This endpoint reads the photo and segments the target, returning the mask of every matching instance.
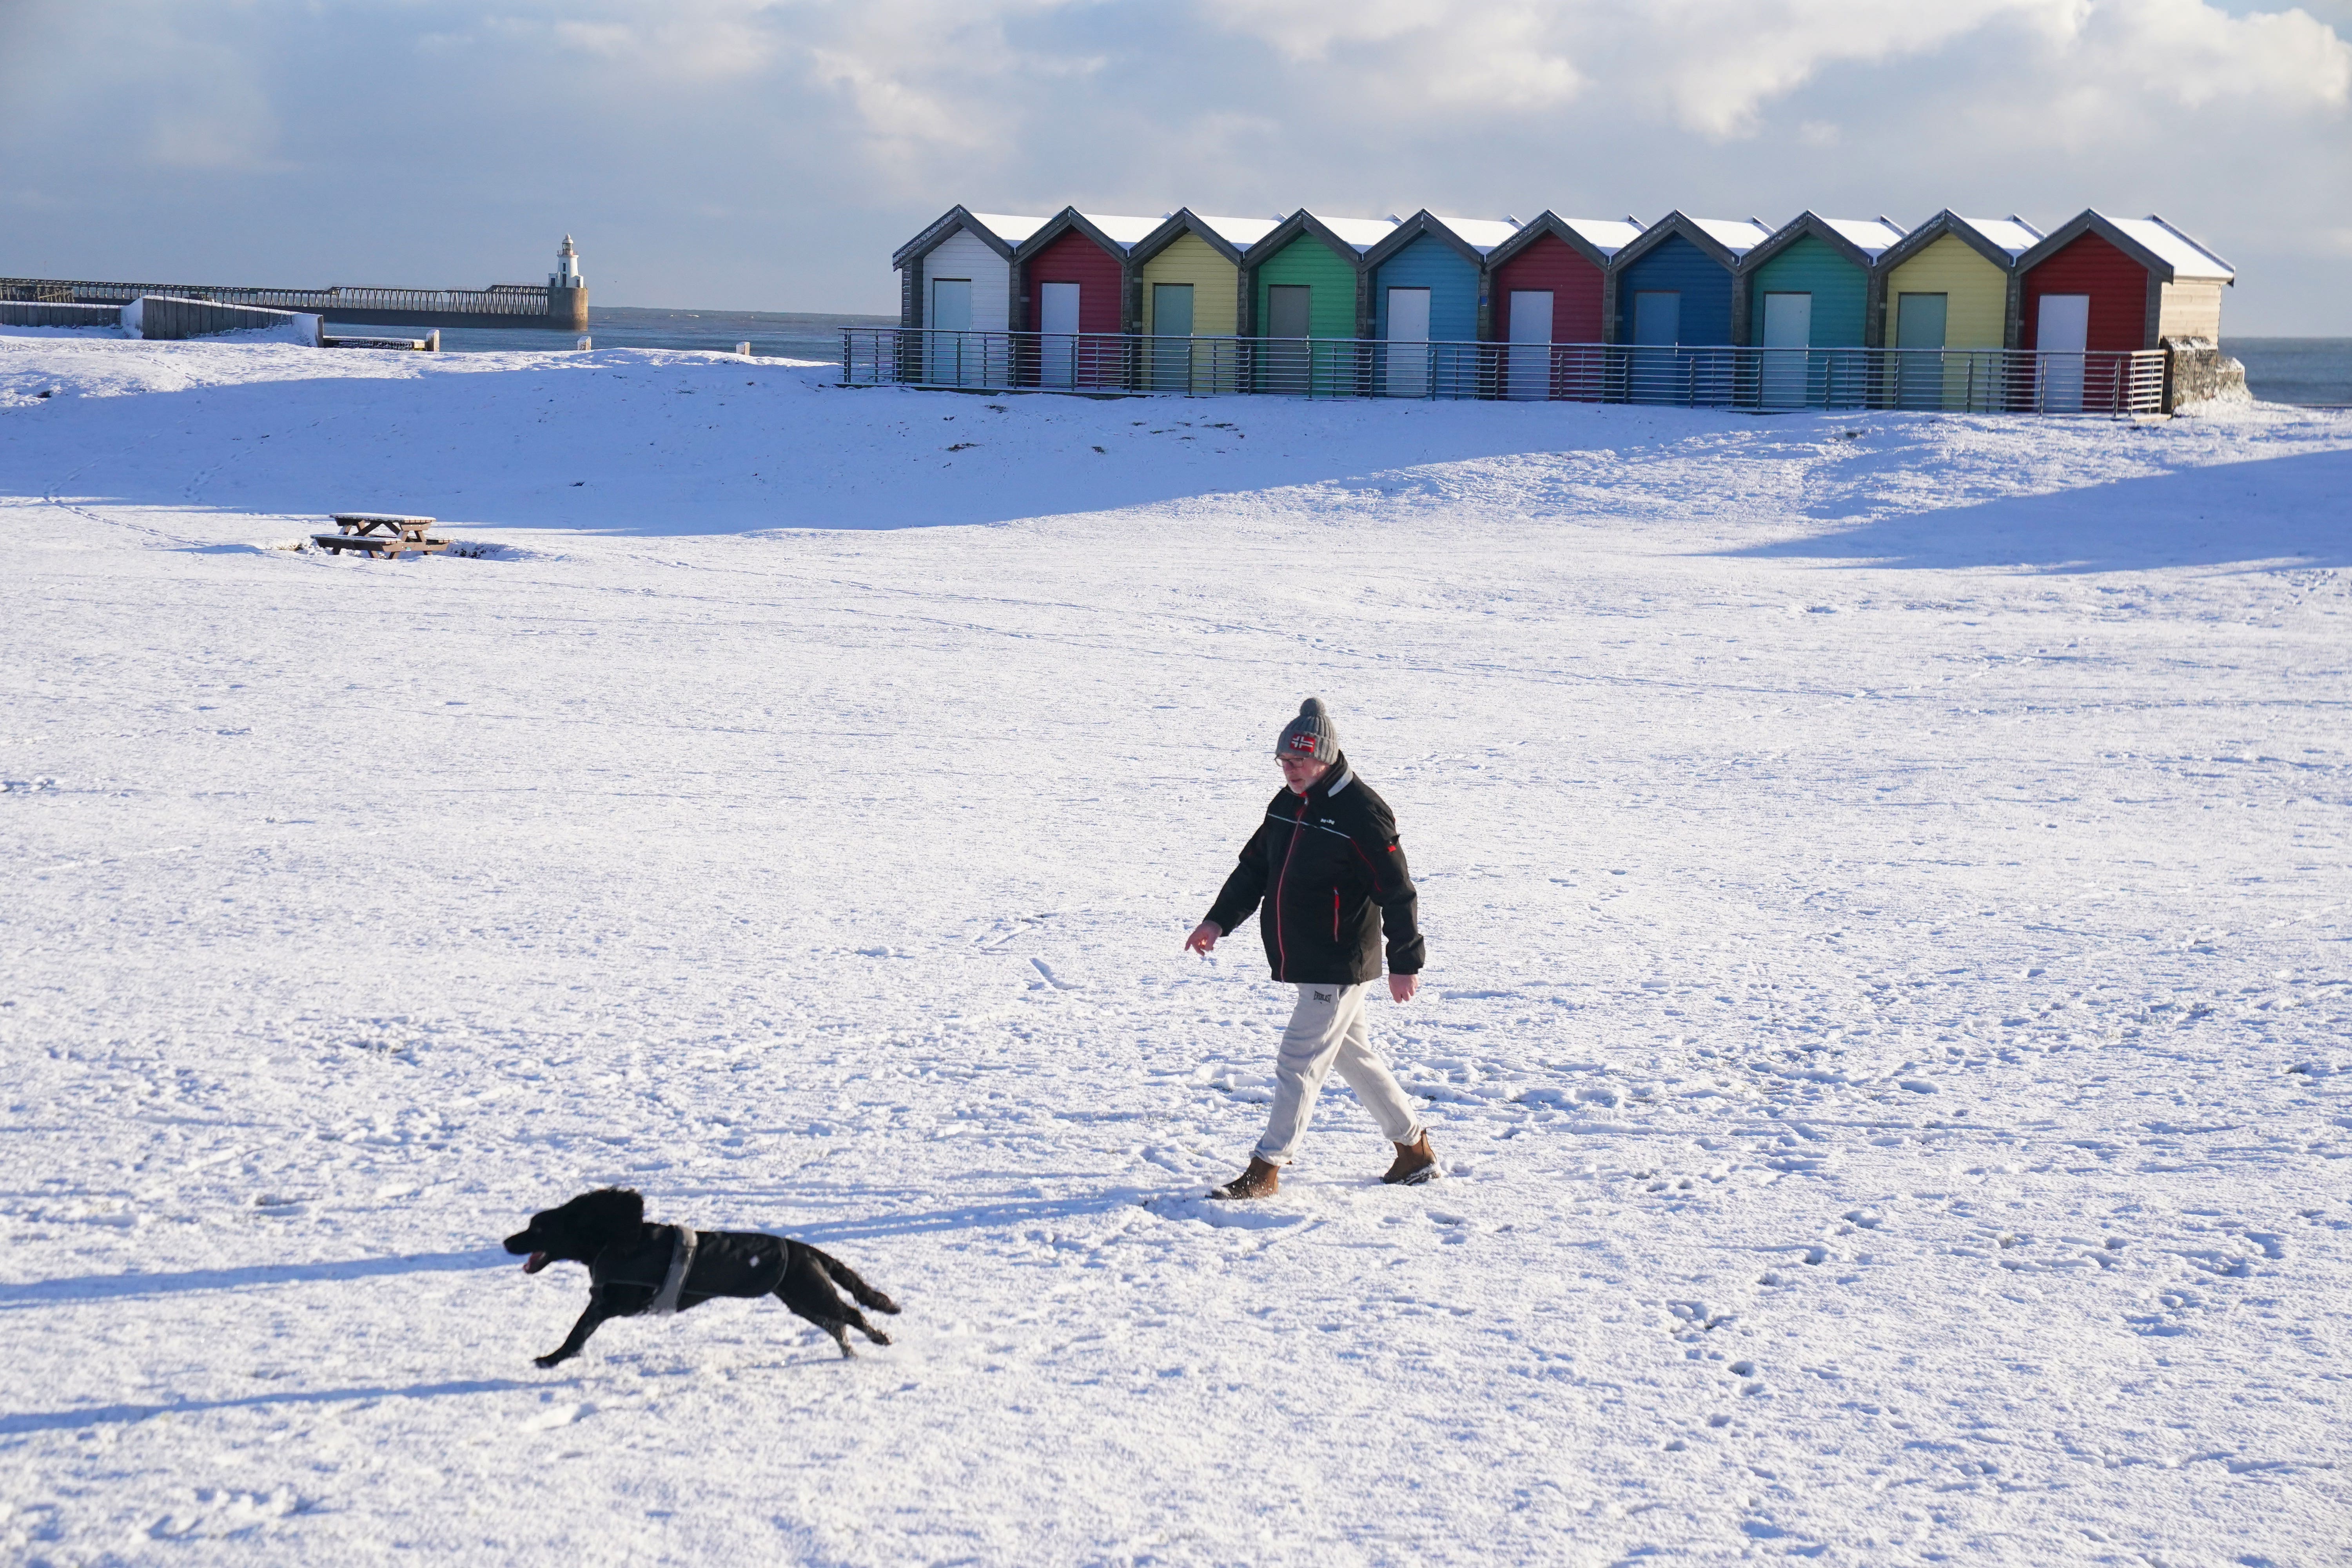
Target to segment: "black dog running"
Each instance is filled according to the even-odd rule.
[[[854,1354],[845,1331],[853,1326],[876,1345],[891,1342],[834,1290],[836,1283],[865,1307],[894,1315],[901,1309],[838,1260],[807,1244],[760,1233],[709,1232],[644,1223],[644,1199],[634,1190],[606,1188],[581,1194],[557,1208],[535,1214],[527,1227],[503,1242],[509,1254],[528,1255],[524,1272],[537,1273],[551,1262],[578,1261],[590,1268],[590,1302],[558,1351],[535,1359],[537,1366],[551,1367],[576,1354],[607,1318],[681,1311],[718,1297],[755,1298],[772,1294],[796,1315],[831,1334],[845,1358]]]

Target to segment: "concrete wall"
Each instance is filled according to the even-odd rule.
[[[118,306],[51,303],[19,301],[0,301],[0,325],[40,327],[112,328],[120,326],[121,308]]]
[[[121,309],[124,327],[135,329],[144,340],[173,341],[262,328],[298,326],[314,345],[320,337],[321,318],[314,315],[163,296],[146,296]]]
[[[2168,353],[2164,408],[2168,414],[2189,405],[2210,400],[2246,401],[2251,397],[2242,363],[2222,353],[2214,340],[2200,337],[2167,337],[2162,345]]]

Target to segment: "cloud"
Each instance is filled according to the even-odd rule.
[[[854,307],[888,304],[888,251],[952,202],[996,210],[1282,212],[1307,204],[1335,213],[1692,210],[1784,218],[1801,207],[1922,218],[1943,205],[2060,221],[2085,205],[2165,215],[2204,235],[2247,270],[2232,310],[2270,299],[2352,318],[2352,304],[2319,261],[2352,222],[2352,53],[2345,0],[0,0],[0,272],[42,264],[117,274],[144,256],[174,275],[342,276],[357,254],[377,278],[524,277],[566,227],[581,234],[600,300]]]
[[[2118,84],[2102,99],[2165,95],[2189,105],[2230,96],[2266,95],[2281,104],[2343,104],[2352,54],[2328,26],[2302,11],[2235,16],[2199,0],[1938,0],[1934,4],[1861,0],[1647,0],[1639,7],[1601,0],[1368,0],[1345,7],[1319,0],[1204,0],[1201,10],[1226,34],[1264,43],[1297,70],[1299,86],[1314,93],[1338,73],[1346,90],[1380,112],[1414,118],[1474,103],[1488,114],[1565,105],[1598,81],[1612,106],[1647,119],[1662,96],[1675,124],[1717,140],[1756,135],[1765,109],[1804,89],[1831,68],[1856,63],[1932,72],[1936,55],[1957,41],[1997,32],[2035,72]]]
[[[1454,0],[1364,0],[1340,6],[1319,0],[1202,0],[1202,17],[1226,34],[1263,41],[1290,64],[1344,82],[1344,89],[1373,113],[1431,106],[1507,111],[1568,102],[1587,86],[1587,79],[1569,56],[1562,29],[1554,19],[1564,8],[1497,0],[1492,4],[1457,3]]]
[[[2010,19],[2045,26],[2061,14],[2078,10],[2081,0],[1940,0],[1935,4],[1885,4],[1878,0],[1790,0],[1747,5],[1735,0],[1655,0],[1638,27],[1613,26],[1609,39],[1620,68],[1612,80],[1655,79],[1665,83],[1680,125],[1714,138],[1754,135],[1764,106],[1797,92],[1830,67],[1852,61],[1906,67],[1956,39]]]
[[[2071,54],[2091,73],[2105,79],[2108,96],[2123,101],[2144,93],[2191,108],[2221,100],[2258,101],[2280,110],[2343,109],[2352,96],[2352,47],[2329,26],[2301,9],[2234,16],[2200,0],[2115,0],[2091,8],[2073,34]]]

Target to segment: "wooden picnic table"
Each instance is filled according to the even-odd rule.
[[[353,551],[394,560],[404,553],[426,553],[446,551],[450,542],[427,537],[436,520],[433,517],[399,514],[341,513],[331,514],[341,531],[333,534],[313,534],[313,542],[322,549],[340,554],[345,551]]]

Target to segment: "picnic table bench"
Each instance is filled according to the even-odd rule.
[[[394,514],[341,513],[332,515],[340,532],[313,534],[313,542],[322,549],[338,554],[348,550],[394,560],[405,553],[426,553],[446,551],[450,542],[426,537],[436,520],[431,517]]]

